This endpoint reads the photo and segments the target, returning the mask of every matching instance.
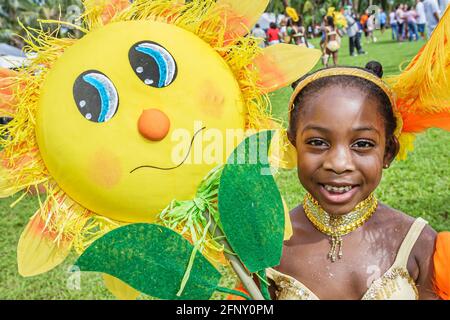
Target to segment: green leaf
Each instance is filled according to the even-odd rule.
[[[79,258],[75,264],[82,271],[93,271],[107,273],[125,282],[137,290],[154,297],[162,299],[192,299],[205,300],[210,298],[220,281],[221,275],[200,253],[196,254],[194,263],[187,283],[181,296],[176,295],[180,287],[181,282],[186,270],[193,248],[191,244],[180,235],[169,229],[158,225],[142,223],[138,224],[132,224],[113,230],[93,243]]]
[[[280,193],[273,177],[270,172],[267,154],[273,131],[264,131],[247,138],[236,148],[229,158],[223,170],[219,188],[219,213],[224,233],[232,248],[250,272],[254,272],[278,265],[281,258],[284,229],[284,211]]]

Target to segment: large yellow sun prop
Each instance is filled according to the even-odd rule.
[[[81,40],[55,38],[41,30],[31,30],[28,49],[36,54],[31,64],[14,75],[2,78],[0,82],[0,113],[15,118],[7,125],[0,128],[0,134],[8,135],[8,139],[1,139],[0,196],[4,197],[40,185],[45,187],[47,195],[21,236],[18,249],[19,272],[25,276],[42,273],[58,265],[74,246],[79,254],[94,240],[120,224],[134,222],[154,222],[160,213],[173,199],[188,200],[194,197],[199,183],[212,168],[224,162],[230,151],[229,141],[214,141],[213,137],[227,137],[227,130],[266,129],[270,127],[270,106],[267,93],[287,85],[309,71],[320,57],[318,50],[282,44],[263,49],[258,46],[259,40],[245,36],[267,6],[268,0],[239,1],[235,0],[194,0],[185,4],[178,0],[136,0],[130,4],[126,1],[85,0],[86,8],[81,31],[85,33]],[[209,144],[219,143],[220,149],[214,148],[214,161],[207,161],[204,157]]]
[[[67,50],[52,68],[43,85],[37,116],[37,138],[42,157],[51,175],[62,189],[74,200],[94,212],[116,220],[131,222],[154,221],[156,216],[173,199],[191,199],[202,177],[217,164],[224,162],[225,153],[218,163],[197,162],[194,158],[202,158],[202,154],[193,156],[192,152],[203,153],[204,149],[193,143],[190,148],[190,140],[201,139],[204,145],[215,142],[204,138],[209,129],[218,130],[224,138],[228,129],[235,130],[245,128],[245,106],[239,85],[230,69],[220,56],[206,43],[190,32],[166,23],[142,21],[130,21],[110,24],[87,35]],[[187,131],[192,139],[181,140],[180,135]]]

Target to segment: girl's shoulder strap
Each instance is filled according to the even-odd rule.
[[[400,266],[406,268],[409,256],[411,251],[413,247],[420,235],[423,229],[428,222],[425,220],[419,217],[413,223],[410,228],[401,245],[394,263],[396,266]]]

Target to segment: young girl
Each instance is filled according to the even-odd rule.
[[[366,22],[367,30],[367,34],[366,38],[368,43],[377,41],[377,39],[374,35],[375,25],[375,15],[373,14],[371,14],[367,20]]]
[[[282,299],[437,299],[433,286],[433,256],[436,233],[422,218],[415,219],[378,201],[373,193],[381,181],[382,171],[387,169],[399,151],[398,131],[401,125],[393,108],[395,103],[390,88],[381,80],[382,70],[380,63],[370,62],[365,68],[345,67],[322,69],[304,77],[297,82],[290,104],[291,108],[288,135],[290,141],[297,151],[298,175],[300,182],[308,192],[303,203],[291,211],[290,215],[294,234],[284,245],[282,258],[279,266],[274,269],[268,269],[267,275],[272,282],[271,291],[273,298]]]
[[[327,15],[326,19],[325,36],[324,49],[325,47],[323,58],[324,59],[323,63],[327,68],[328,64],[328,60],[331,54],[333,59],[333,63],[336,67],[338,60],[338,51],[340,47],[340,36],[339,32],[335,26],[334,23],[333,17]]]
[[[306,33],[305,27],[303,27],[302,19],[300,15],[298,21],[293,21],[289,18],[288,23],[287,32],[289,39],[288,43],[293,44],[295,44],[299,46],[305,46],[305,48],[308,44],[305,33]]]

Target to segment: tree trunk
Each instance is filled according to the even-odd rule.
[[[359,8],[359,0],[354,0],[353,3],[353,7],[354,13],[355,11],[356,13]]]

